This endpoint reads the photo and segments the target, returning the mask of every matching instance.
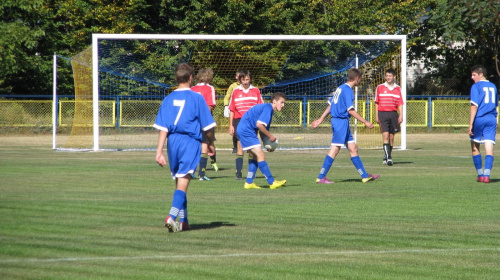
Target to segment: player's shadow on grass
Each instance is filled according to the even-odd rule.
[[[223,222],[212,222],[208,224],[191,224],[190,226],[190,230],[201,230],[217,228],[222,227],[231,227],[236,226],[235,224]]]
[[[393,162],[393,165],[406,164],[412,164],[415,162],[405,161],[399,161],[397,162]]]

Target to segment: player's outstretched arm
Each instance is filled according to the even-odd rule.
[[[361,122],[364,123],[367,128],[371,129],[375,126],[370,122],[369,122],[363,118],[360,114],[355,111],[357,110],[352,109],[350,111],[349,109],[349,114]]]
[[[167,137],[167,132],[162,130],[159,133],[158,143],[156,157],[156,162],[162,167],[164,167],[166,164],[166,160],[163,154],[163,148],[165,144]]]
[[[319,119],[316,120],[311,123],[311,126],[314,128],[318,127],[324,120],[326,117],[330,112],[331,105],[328,105],[327,107]]]

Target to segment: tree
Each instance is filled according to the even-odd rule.
[[[87,48],[91,43],[91,33],[120,33],[147,32],[151,30],[146,20],[148,16],[145,12],[149,6],[145,0],[114,1],[110,0],[5,0],[0,3],[0,58],[0,94],[10,93],[23,94],[50,94],[52,86],[52,57],[55,52],[64,56],[72,56]]]
[[[434,74],[438,76],[454,76],[470,83],[470,68],[476,64],[483,64],[493,76],[489,78],[494,78],[496,72],[496,79],[500,78],[499,50],[500,46],[500,2],[495,0],[478,1],[456,0],[438,0],[436,4],[432,6],[429,13],[422,26],[412,34],[414,44],[410,48],[410,58],[423,59],[426,67],[430,70],[434,70]],[[459,87],[467,89],[462,83]],[[468,92],[464,90],[464,94]]]

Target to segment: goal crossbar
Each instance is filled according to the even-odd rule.
[[[98,41],[107,39],[120,40],[126,40],[130,39],[134,40],[224,40],[228,41],[233,40],[267,40],[271,41],[278,40],[330,41],[339,40],[357,41],[368,40],[377,40],[381,41],[386,40],[400,41],[401,47],[401,88],[403,99],[406,100],[406,54],[407,50],[406,43],[407,38],[406,35],[211,35],[189,34],[104,34],[94,33],[92,36],[92,68],[93,114],[93,151],[99,151],[99,100]],[[403,107],[403,122],[401,128],[401,149],[406,150],[406,101]]]

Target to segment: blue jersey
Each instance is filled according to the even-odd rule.
[[[328,104],[331,105],[330,113],[333,118],[347,119],[350,117],[349,110],[354,109],[353,101],[354,99],[354,94],[352,88],[348,84],[344,84],[337,88],[332,97],[329,99]]]
[[[238,125],[238,130],[241,131],[248,131],[246,132],[258,130],[257,123],[260,123],[266,126],[269,131],[269,129],[274,111],[271,103],[265,103],[259,104],[254,106],[247,111],[243,116],[240,121]]]
[[[172,92],[166,97],[164,99],[157,114],[154,127],[160,130],[166,131],[168,135],[175,134],[183,134],[200,141],[202,140],[202,135],[201,130],[206,131],[216,126],[215,122],[203,96],[187,88],[182,88]]]
[[[498,94],[496,86],[492,83],[485,80],[481,80],[476,83],[471,87],[470,94],[470,100],[471,104],[477,106],[478,108],[476,115],[476,117],[482,117],[490,114],[496,117],[497,115],[496,107],[498,106]]]

